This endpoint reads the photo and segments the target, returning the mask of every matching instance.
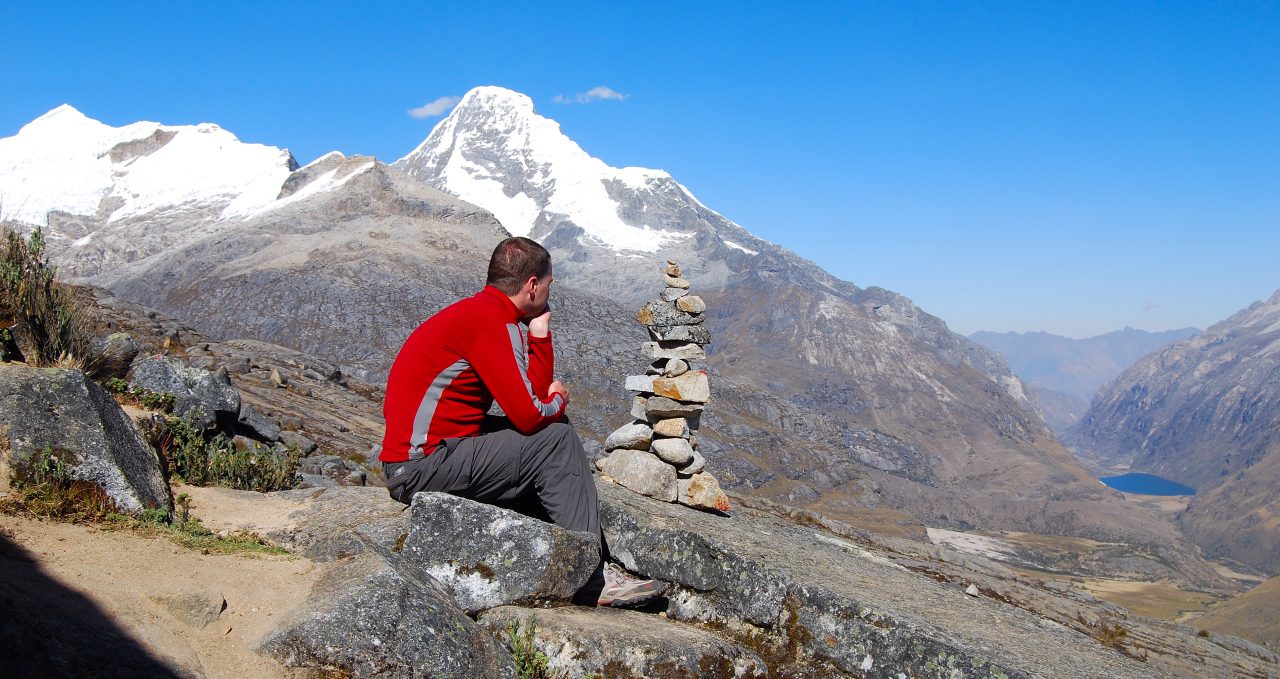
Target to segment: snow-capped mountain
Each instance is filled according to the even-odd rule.
[[[629,301],[639,301],[646,292],[634,281],[647,281],[657,261],[670,258],[681,262],[696,285],[724,286],[728,272],[722,267],[702,264],[755,256],[766,243],[705,206],[665,171],[632,167],[616,169],[593,157],[562,132],[557,122],[537,114],[529,96],[499,87],[479,87],[471,90],[416,149],[392,165],[429,185],[490,210],[513,234],[530,236],[557,252],[557,275],[580,286],[601,289]],[[607,271],[583,262],[609,261]]]

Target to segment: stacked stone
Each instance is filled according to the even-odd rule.
[[[715,477],[706,471],[706,462],[697,449],[697,435],[702,411],[710,396],[708,378],[705,370],[695,369],[695,362],[705,360],[705,346],[710,343],[710,334],[703,324],[705,308],[704,300],[689,293],[689,285],[675,261],[668,261],[663,278],[666,286],[660,297],[646,303],[637,314],[637,320],[648,329],[651,340],[642,345],[641,350],[651,362],[645,374],[626,377],[626,389],[635,392],[631,410],[633,421],[614,431],[605,441],[607,456],[597,461],[597,466],[616,482],[642,495],[704,509],[729,510],[729,504]]]

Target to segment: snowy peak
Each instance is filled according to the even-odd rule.
[[[289,151],[274,147],[240,142],[234,135],[216,125],[166,126],[152,122],[139,122],[116,128],[88,117],[66,103],[35,119],[12,137],[0,139],[0,204],[5,219],[46,226],[51,211],[111,222],[178,207],[200,209],[237,204],[240,210],[275,200],[283,181],[298,166]]]
[[[492,211],[512,234],[545,238],[558,228],[577,229],[580,238],[616,251],[655,252],[665,245],[687,239],[690,234],[645,214],[626,214],[625,205],[643,202],[643,198],[657,194],[691,208],[702,206],[664,171],[640,168],[613,168],[586,153],[578,144],[562,133],[559,124],[536,113],[530,97],[504,88],[488,86],[472,89],[416,149],[393,165],[421,181]]]

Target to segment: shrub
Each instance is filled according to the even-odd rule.
[[[267,492],[292,488],[296,483],[300,453],[295,446],[282,453],[278,453],[256,443],[241,451],[221,433],[207,439],[205,431],[184,418],[170,417],[168,421],[169,431],[162,448],[172,473],[181,477],[184,482],[193,485],[215,485],[262,492]]]
[[[121,511],[101,487],[94,483],[73,478],[70,465],[65,459],[70,454],[47,447],[36,452],[20,470],[16,470],[10,483],[14,491],[0,500],[0,508],[8,513],[70,521],[100,521],[110,515]]]
[[[15,231],[6,229],[0,247],[0,326],[11,322],[10,332],[25,361],[35,365],[86,365],[92,363],[90,337],[84,312],[79,302],[69,288],[55,281],[56,268],[47,261],[42,231],[37,227],[26,241]]]

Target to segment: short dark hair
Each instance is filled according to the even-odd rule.
[[[551,264],[549,252],[537,242],[525,237],[510,237],[499,243],[492,253],[487,272],[487,283],[510,295],[516,294],[529,277],[543,278],[550,272]]]

